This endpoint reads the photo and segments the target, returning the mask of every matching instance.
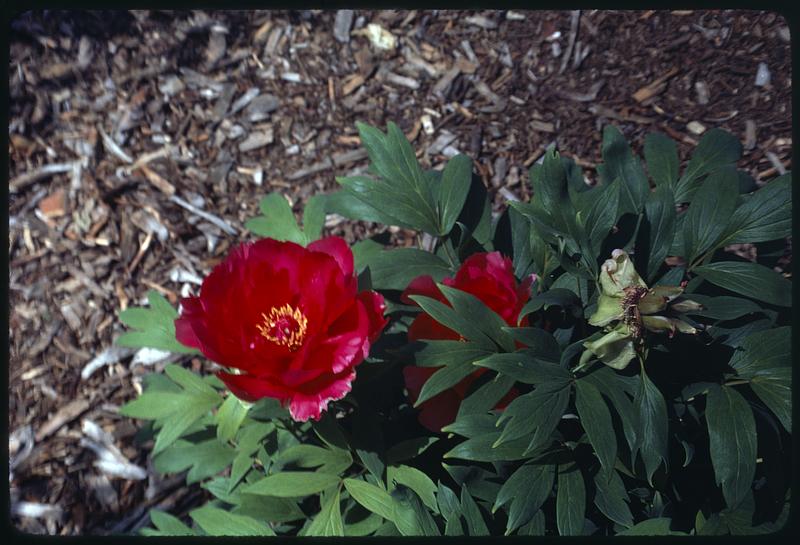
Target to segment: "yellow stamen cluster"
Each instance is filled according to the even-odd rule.
[[[278,307],[273,307],[270,311],[269,315],[262,313],[263,323],[257,326],[260,334],[268,340],[280,345],[286,346],[293,351],[301,346],[307,331],[308,320],[299,308],[295,308],[288,304]]]

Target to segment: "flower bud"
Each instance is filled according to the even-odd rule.
[[[676,312],[683,313],[703,310],[705,307],[701,304],[697,302],[690,299],[682,299],[670,305],[670,308]]]

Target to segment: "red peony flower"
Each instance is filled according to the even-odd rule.
[[[239,246],[203,280],[200,296],[182,299],[182,313],[175,322],[177,339],[183,344],[199,349],[205,356],[223,366],[240,370],[237,374],[222,372],[216,374],[237,397],[250,402],[266,397],[276,398],[289,407],[292,418],[298,421],[318,420],[330,401],[343,398],[349,391],[356,375],[355,367],[367,357],[370,347],[388,321],[382,316],[385,309],[383,297],[372,290],[358,293],[352,252],[344,239],[330,236],[303,247],[294,243],[265,239]]]
[[[516,326],[519,313],[529,299],[533,274],[519,284],[515,279],[511,260],[497,252],[473,254],[463,263],[454,278],[443,279],[442,284],[470,293],[475,296],[512,326]],[[421,404],[419,418],[421,424],[432,431],[439,432],[443,426],[452,423],[455,419],[461,402],[465,397],[470,386],[486,369],[479,369],[448,390],[440,393]],[[408,328],[409,341],[424,340],[459,340],[459,334],[441,324],[425,313],[420,313]],[[430,276],[420,276],[412,281],[404,292],[401,299],[408,304],[417,304],[408,296],[420,295],[432,298],[449,305],[446,299]],[[406,366],[403,370],[406,386],[412,403],[416,401],[424,384],[439,367]],[[502,409],[518,394],[513,388],[494,408]]]

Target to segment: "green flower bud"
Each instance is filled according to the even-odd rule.
[[[584,342],[583,345],[589,353],[593,354],[605,364],[615,369],[624,369],[636,355],[633,338],[627,326],[620,324],[618,326],[607,333],[596,341]],[[581,359],[582,363],[584,360],[585,352]]]
[[[690,299],[684,299],[682,298],[676,302],[671,304],[670,308],[676,312],[683,313],[703,310],[705,307],[701,304],[697,302]]]
[[[625,288],[634,287],[639,287],[648,288],[636,271],[632,262],[626,252],[620,249],[615,249],[612,253],[612,257],[604,262],[601,267],[600,280],[601,289],[604,294],[610,296],[622,296]]]

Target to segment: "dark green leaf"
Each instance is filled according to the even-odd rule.
[[[637,213],[641,211],[646,196],[649,190],[649,184],[639,161],[632,153],[628,144],[618,129],[612,125],[605,125],[603,132],[602,155],[604,162],[602,170],[604,179],[607,184],[619,178],[620,188],[620,201],[619,208],[622,213],[628,212]]]
[[[488,382],[482,385],[464,399],[459,408],[458,417],[469,414],[480,414],[490,410],[505,396],[514,385],[514,379],[510,377],[498,375]]]
[[[581,380],[592,383],[611,403],[613,407],[620,417],[624,433],[631,451],[635,451],[637,438],[638,420],[635,408],[630,398],[626,394],[634,394],[638,381],[634,378],[632,382],[609,368],[604,366],[581,378]]]
[[[323,448],[315,445],[305,444],[298,444],[282,451],[274,458],[273,462],[276,466],[281,468],[290,464],[303,468],[314,468],[318,467],[320,473],[328,473],[332,475],[338,475],[349,467],[352,463],[352,458],[348,450]]]
[[[694,272],[711,283],[739,294],[775,305],[785,307],[791,306],[792,302],[791,298],[792,286],[791,282],[773,270],[758,264],[749,262],[722,261],[694,268]]]
[[[785,237],[790,235],[792,222],[791,215],[792,202],[791,195],[791,174],[786,174],[770,182],[745,200],[735,211],[726,230],[721,244],[750,243],[769,241]]]
[[[419,437],[412,439],[401,441],[387,450],[386,455],[387,463],[391,464],[415,458],[425,451],[431,445],[438,441],[438,437]]]
[[[475,365],[492,369],[517,381],[529,384],[554,383],[564,386],[569,382],[572,376],[567,370],[558,364],[534,358],[523,350],[512,353],[497,353],[473,363]]]
[[[632,535],[637,536],[660,535],[685,535],[684,533],[670,530],[672,520],[668,518],[655,518],[645,520],[624,531],[618,533],[617,535]]]
[[[391,216],[382,209],[378,209],[363,201],[360,197],[358,191],[363,184],[372,183],[370,179],[362,179],[357,181],[349,182],[355,185],[355,189],[345,188],[326,195],[325,209],[327,213],[335,213],[350,219],[380,223],[387,225],[405,225],[401,221]],[[337,177],[337,181],[342,180]],[[368,192],[369,187],[365,188]]]
[[[737,200],[737,190],[738,176],[736,170],[731,166],[715,170],[695,193],[687,212],[683,227],[683,236],[684,246],[683,255],[690,264],[708,249],[712,249],[721,237],[731,219]]]
[[[668,254],[672,240],[674,239],[676,215],[672,190],[668,185],[662,185],[650,194],[645,204],[645,215],[639,233],[640,241],[637,245],[637,253],[646,256],[645,269],[641,274],[646,274],[647,281],[651,283]]]
[[[154,466],[159,473],[176,473],[191,468],[186,477],[187,484],[198,482],[220,472],[231,464],[236,455],[236,451],[228,445],[215,438],[197,443],[179,440],[164,449],[154,457]]]
[[[437,281],[449,275],[451,271],[447,264],[434,254],[413,248],[400,248],[393,250],[386,250],[365,256],[363,263],[369,267],[373,288],[383,290],[404,290],[413,279],[421,275],[430,275]]]
[[[490,355],[492,351],[473,342],[467,342],[447,340],[427,340],[422,343],[422,348],[414,353],[415,362],[418,367],[437,367],[464,362],[472,362]]]
[[[690,201],[700,179],[720,167],[733,164],[740,158],[742,147],[738,139],[722,129],[715,128],[706,132],[701,139],[690,160],[682,176],[678,181],[675,187],[675,203],[681,203]],[[738,186],[735,192],[738,193]]]
[[[663,396],[660,391],[652,382],[646,374],[642,373],[639,387],[634,402],[638,412],[641,434],[639,438],[639,447],[646,471],[648,480],[652,485],[652,476],[662,461],[668,465],[668,424],[666,404]]]
[[[600,511],[611,520],[628,528],[633,527],[633,519],[628,502],[630,501],[628,493],[620,476],[615,470],[607,471],[601,469],[595,476],[594,480],[596,491],[594,501]]]
[[[429,204],[423,206],[418,195],[401,185],[390,182],[384,179],[376,180],[363,176],[337,177],[337,182],[344,187],[346,192],[366,204],[366,208],[351,207],[355,210],[343,209],[344,212],[353,212],[390,225],[395,225],[411,229],[419,229],[432,233],[438,233],[438,219]],[[334,198],[333,206],[349,203]],[[391,216],[386,212],[391,210]]]
[[[452,490],[439,482],[437,489],[437,497],[438,509],[446,521],[459,518],[461,510],[461,506],[458,498]]]
[[[285,498],[241,494],[241,503],[232,511],[236,514],[248,516],[257,520],[261,520],[271,522],[282,522],[305,519],[306,515],[297,505],[295,501]]]
[[[792,417],[791,377],[792,369],[788,366],[757,371],[750,382],[751,388],[776,416],[788,432],[792,431],[791,425]]]
[[[581,535],[583,531],[586,502],[586,492],[584,480],[580,470],[576,464],[558,465],[558,490],[556,504],[556,517],[557,527],[560,535]]]
[[[303,215],[303,232],[307,243],[313,242],[321,237],[325,222],[326,216],[326,207],[327,195],[321,194],[310,196],[305,205]]]
[[[443,367],[436,371],[423,385],[416,402],[414,403],[414,407],[416,407],[438,394],[453,387],[466,377],[476,370],[470,362],[458,362]]]
[[[645,138],[644,147],[644,154],[649,174],[656,186],[662,186],[671,187],[677,182],[679,174],[679,159],[676,145],[674,141],[662,133],[656,132],[648,134]]]
[[[499,346],[505,350],[510,351],[514,350],[515,346],[512,338],[504,329],[507,325],[504,319],[491,309],[478,298],[470,293],[442,284],[437,285],[458,315],[468,317],[486,337],[490,338]]]
[[[729,363],[741,378],[752,378],[758,371],[778,367],[787,367],[791,365],[791,326],[785,326],[777,328],[755,332],[745,338],[734,353]]]
[[[439,197],[440,235],[446,235],[453,227],[463,207],[468,194],[471,183],[472,172],[472,161],[467,155],[457,155],[449,160],[443,172],[439,190]]]
[[[577,380],[576,385],[576,393],[575,404],[582,425],[603,467],[608,471],[612,470],[616,461],[617,449],[617,443],[610,412],[600,392],[592,383],[585,380]]]
[[[565,411],[570,397],[570,388],[569,383],[558,382],[541,384],[533,391],[515,398],[506,408],[498,420],[498,426],[503,424],[503,431],[494,444],[498,445],[533,434],[527,449],[533,451],[548,444],[554,431]]]
[[[525,453],[533,435],[505,442],[495,447],[494,444],[500,436],[500,431],[468,439],[455,447],[445,454],[443,458],[455,458],[474,461],[486,462],[520,460],[526,457]]]
[[[410,298],[414,301],[428,314],[435,320],[444,326],[453,330],[465,338],[475,342],[489,350],[494,350],[495,346],[491,339],[471,319],[455,310],[449,306],[435,299],[419,295],[411,295]]]
[[[470,438],[495,432],[497,417],[489,413],[473,413],[459,416],[454,422],[443,427],[442,431],[448,433],[454,433],[465,437]]]
[[[755,422],[752,412],[746,400],[734,388],[723,386],[711,388],[707,396],[706,417],[708,426],[711,458],[717,484],[721,484],[724,497],[729,508],[735,508],[751,489],[756,469],[757,441]]]
[[[468,488],[465,483],[461,490],[461,510],[467,526],[467,535],[472,536],[488,536],[490,533],[487,527],[480,509],[475,501],[469,493]]]
[[[602,243],[611,230],[619,216],[620,187],[621,183],[618,179],[609,185],[595,188],[588,193],[593,200],[585,221],[587,233],[593,255],[591,257],[593,260],[600,251]]]
[[[550,494],[555,480],[555,465],[551,464],[530,464],[521,465],[505,482],[499,492],[493,507],[493,512],[511,501],[508,511],[508,517],[505,535],[509,535],[515,530],[530,521]]]
[[[720,296],[714,297],[697,294],[691,294],[690,299],[701,304],[705,307],[701,310],[687,312],[687,314],[720,320],[731,320],[755,313],[762,312],[761,307],[753,301],[746,299],[728,296]]]
[[[504,330],[508,332],[515,340],[527,346],[526,351],[537,356],[549,361],[557,361],[560,356],[560,349],[558,343],[551,333],[537,327],[505,327]]]

